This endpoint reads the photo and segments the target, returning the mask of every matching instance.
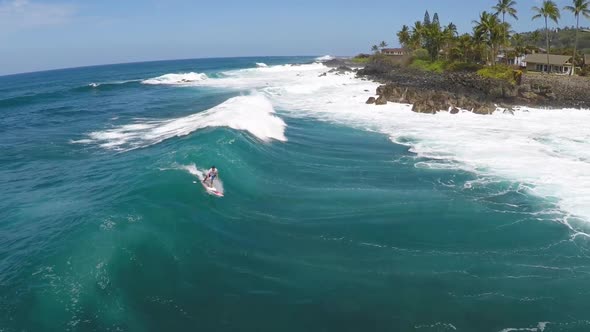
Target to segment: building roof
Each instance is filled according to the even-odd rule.
[[[402,48],[384,48],[383,47],[382,52],[404,52],[405,54],[406,50]]]
[[[561,65],[571,64],[570,61],[573,56],[561,55],[557,55],[549,54],[549,64],[554,65],[563,66]],[[525,58],[524,62],[530,63],[547,64],[547,54],[528,54]]]

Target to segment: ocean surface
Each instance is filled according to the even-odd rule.
[[[271,57],[169,61],[79,68],[0,77],[0,331],[493,331],[590,331],[590,111],[521,109],[514,114],[475,115],[467,111],[454,115],[444,112],[434,115],[412,113],[408,104],[366,105],[364,101],[375,93],[376,83],[334,73],[311,57]],[[207,194],[197,180],[203,170],[217,165],[226,196],[221,199]]]

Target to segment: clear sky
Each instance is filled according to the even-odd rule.
[[[111,0],[89,1],[59,0],[0,0],[0,75],[48,69],[100,64],[184,58],[270,55],[350,55],[369,51],[371,45],[384,40],[391,45],[397,45],[395,34],[403,24],[409,24],[422,19],[426,8],[432,14],[438,12],[442,23],[454,22],[462,33],[471,31],[473,21],[482,10],[489,10],[496,0],[376,0],[364,1],[306,0],[292,1],[270,0]],[[541,0],[517,0],[520,21],[511,21],[515,31],[530,31],[542,26],[542,20],[531,22],[531,7],[539,4]],[[570,13],[563,12],[560,26],[573,25],[574,19]],[[572,0],[556,0],[561,8]],[[590,23],[583,19],[582,24],[587,27]]]

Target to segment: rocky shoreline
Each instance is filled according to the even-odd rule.
[[[499,107],[506,109],[506,112],[512,112],[512,108],[516,106],[524,106],[542,108],[577,108],[590,109],[590,79],[583,77],[577,77],[550,75],[531,73],[524,74],[520,83],[515,85],[503,80],[484,78],[472,72],[460,72],[442,73],[426,72],[402,66],[381,62],[370,62],[363,67],[347,59],[335,59],[323,63],[334,72],[356,71],[359,77],[382,83],[375,92],[376,96],[368,99],[366,103],[380,105],[392,102],[413,104],[413,111],[421,113],[436,113],[442,110],[448,110],[452,113],[458,113],[460,109],[470,110],[478,114],[491,114]]]

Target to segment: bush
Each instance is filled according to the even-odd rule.
[[[431,60],[431,58],[427,50],[422,48],[414,51],[413,54],[414,59],[420,60],[424,60],[426,61]]]
[[[365,58],[364,53],[353,58],[352,59],[351,61],[355,63],[364,64],[369,62],[371,58],[368,56],[366,56]]]
[[[449,64],[448,64],[446,68],[449,71],[457,72],[464,71],[471,72],[475,72],[483,68],[483,66],[475,63],[459,62],[453,62]]]
[[[516,85],[519,74],[522,75],[521,71],[514,70],[512,67],[504,65],[495,65],[497,66],[486,67],[481,69],[477,71],[477,74],[481,76],[486,78],[499,79],[507,81]]]
[[[434,72],[441,73],[445,71],[447,63],[443,61],[439,60],[434,62],[426,60],[414,59],[411,65],[409,66],[412,68],[421,70]]]

